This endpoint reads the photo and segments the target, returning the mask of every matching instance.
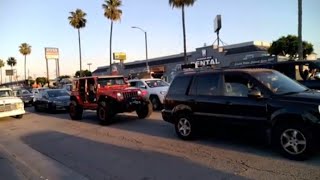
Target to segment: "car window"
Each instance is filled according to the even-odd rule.
[[[1,90],[0,93],[0,97],[9,97],[13,96],[13,92],[10,90]]]
[[[148,86],[148,87],[152,88],[156,87],[160,87],[169,86],[169,84],[162,80],[149,80],[145,81]]]
[[[219,83],[219,76],[218,74],[214,74],[210,73],[211,74],[201,74],[197,76],[195,80],[196,82],[196,94],[199,95],[204,95],[208,96],[218,95],[219,93],[218,87]]]
[[[177,76],[173,81],[169,89],[168,94],[175,95],[179,95],[186,94],[188,87],[190,83],[190,81],[192,77],[193,76]]]
[[[129,82],[131,87],[137,87],[137,82],[136,81],[133,81]]]
[[[100,84],[100,86],[113,85],[124,85],[126,84],[124,80],[125,79],[121,77],[118,77],[114,78],[99,78],[98,80],[98,84]]]
[[[249,79],[242,74],[238,73],[231,73],[229,74],[225,74],[224,79],[225,79],[224,88],[224,94],[225,96],[244,97],[248,97],[248,93],[250,89],[250,88],[254,88],[251,86],[253,86]]]
[[[69,95],[67,91],[65,90],[49,90],[51,91],[47,91],[46,94],[49,94],[47,95],[51,98],[63,96],[68,96]]]

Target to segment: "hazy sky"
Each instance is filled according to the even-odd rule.
[[[107,65],[109,61],[109,39],[110,21],[103,16],[102,0],[0,0],[0,59],[6,60],[10,55],[18,59],[17,67],[19,75],[23,76],[23,56],[18,52],[18,48],[21,43],[26,42],[32,46],[32,53],[28,57],[28,67],[31,76],[45,76],[45,70],[44,47],[58,47],[60,51],[61,74],[72,74],[79,69],[79,63],[77,31],[70,26],[67,19],[69,12],[79,8],[87,13],[87,23],[85,28],[81,30],[83,62],[83,68],[87,68],[87,62],[92,63],[91,71],[98,66]],[[216,37],[213,31],[213,22],[215,15],[222,14],[222,20],[221,39],[228,44],[238,43],[255,40],[259,40],[271,42],[283,35],[292,34],[297,34],[297,0],[197,0],[194,6],[186,9],[187,47],[189,52],[200,46],[212,44]],[[181,17],[181,10],[173,9],[168,5],[168,0],[123,0],[123,15],[121,21],[114,24],[113,51],[119,51],[126,52],[129,61],[145,59],[144,35],[140,30],[130,28],[137,25],[148,32],[149,58],[181,53],[183,51]],[[303,0],[303,39],[309,41],[314,45],[316,53],[320,54],[320,0]],[[51,62],[50,75],[54,72],[53,62]]]

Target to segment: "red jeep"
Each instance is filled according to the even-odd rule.
[[[76,120],[81,120],[82,118],[83,110],[97,110],[97,115],[101,124],[110,124],[113,118],[117,113],[130,112],[136,111],[139,118],[144,118],[149,117],[152,112],[152,106],[144,95],[145,94],[136,88],[129,87],[129,84],[125,80],[123,76],[94,76],[90,77],[87,77],[75,79],[73,82],[73,89],[71,93],[71,100],[69,108],[69,112],[71,119]]]

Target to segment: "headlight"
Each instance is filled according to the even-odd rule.
[[[19,109],[24,109],[24,104],[21,102],[17,103],[16,104],[16,108]]]
[[[166,91],[160,91],[161,96],[162,95],[166,95]]]
[[[117,95],[117,97],[121,97],[122,95],[122,94],[118,92]]]
[[[139,96],[143,93],[141,91],[137,91],[137,93]]]

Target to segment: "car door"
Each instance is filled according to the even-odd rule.
[[[38,92],[38,97],[36,101],[36,104],[38,108],[42,109],[46,109],[48,106],[49,97],[47,93],[43,91],[39,93]]]
[[[219,124],[222,119],[220,115],[224,113],[225,109],[223,108],[224,104],[224,100],[222,96],[221,87],[221,82],[222,82],[220,73],[214,73],[201,73],[195,76],[189,93],[189,97],[194,101],[192,109],[193,109],[195,117],[199,121],[203,121],[204,123],[209,125],[214,124]]]
[[[263,89],[259,83],[249,75],[245,73],[241,72],[225,72],[223,80],[224,80],[224,96],[225,106],[224,104],[225,110],[223,116],[227,120],[229,120],[224,122],[227,123],[239,125],[252,126],[262,126],[266,125],[267,119],[267,109],[268,95]],[[252,89],[258,90],[262,92],[262,97],[259,98],[249,97],[248,94]]]

